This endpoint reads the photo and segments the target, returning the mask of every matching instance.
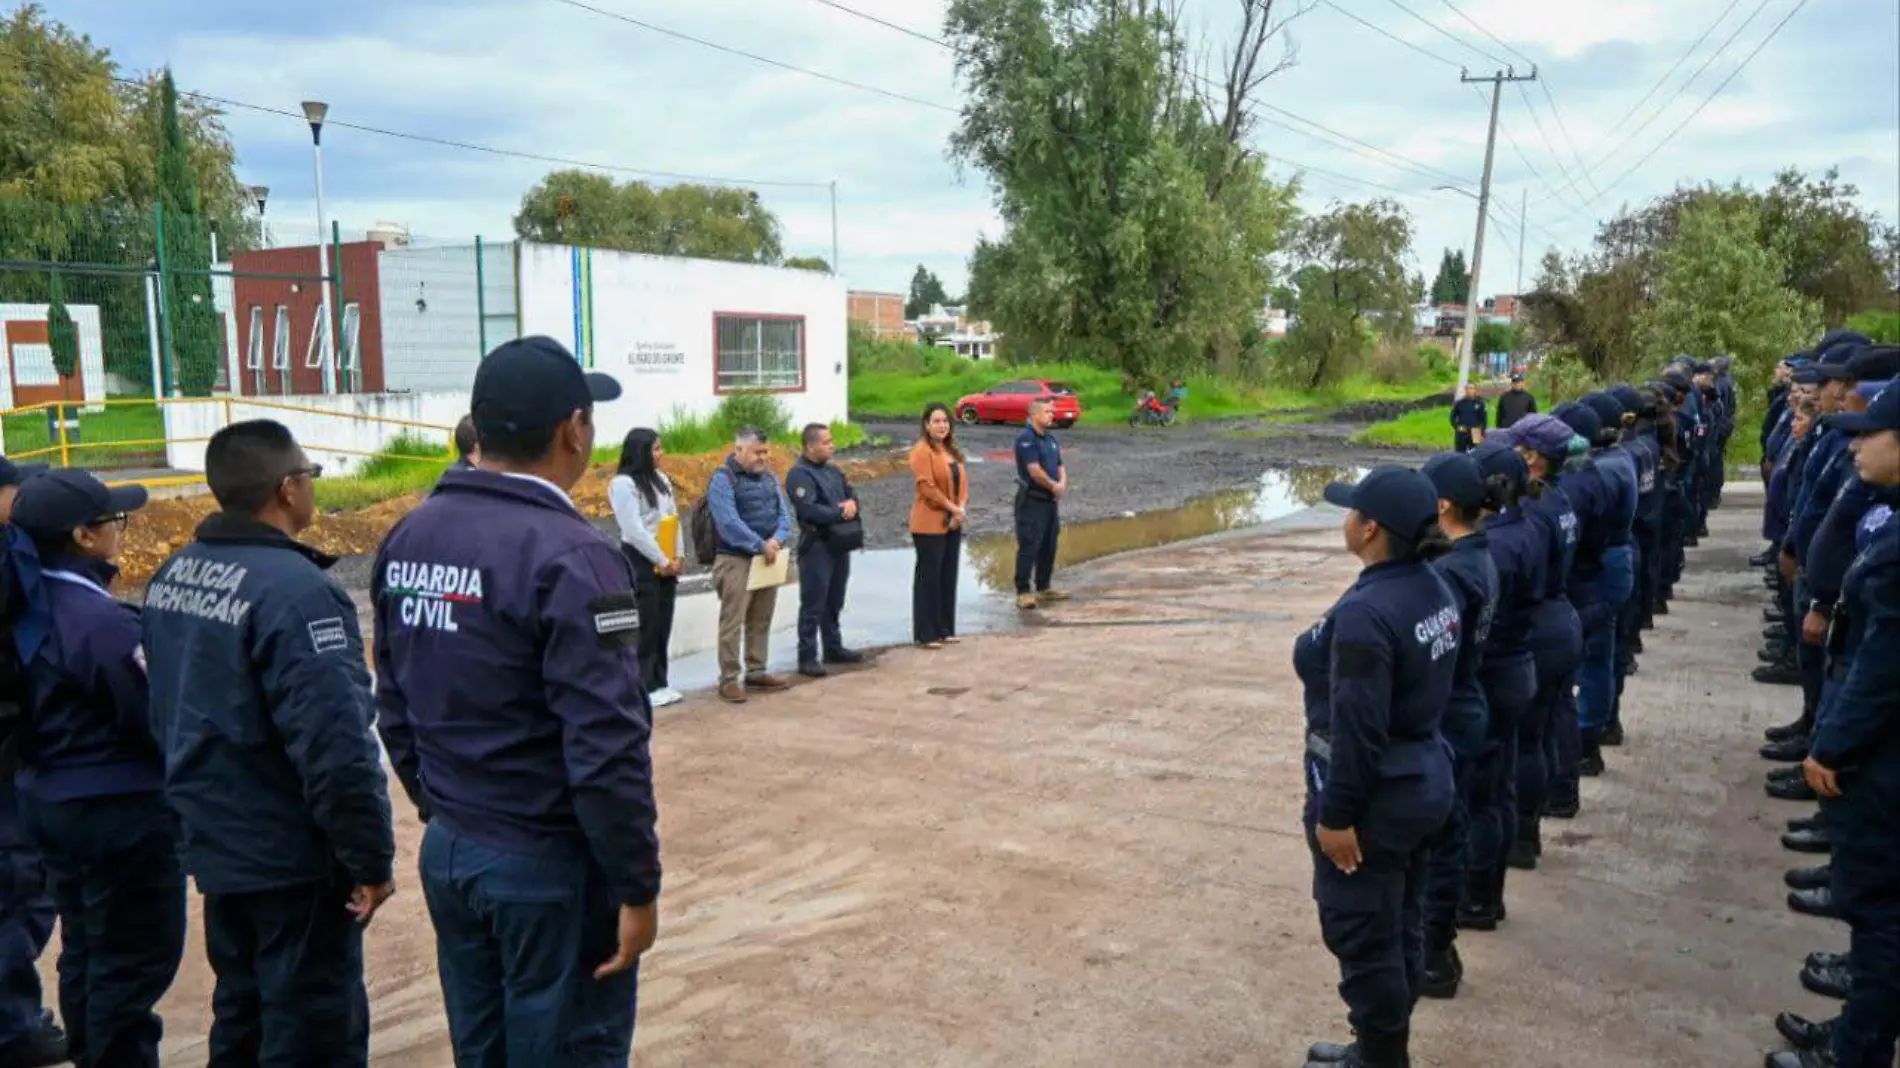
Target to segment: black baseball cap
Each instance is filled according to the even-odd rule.
[[[503,342],[483,360],[474,379],[469,412],[479,433],[513,434],[550,427],[568,418],[573,412],[621,397],[621,385],[609,375],[586,372],[570,351],[557,341],[544,335]]]
[[[3,456],[0,456],[0,488],[21,485],[30,478],[45,473],[49,468],[43,464],[17,464]]]
[[[1524,375],[1520,372],[1513,372],[1510,376],[1510,381],[1514,383],[1520,383],[1524,381]]]
[[[1602,419],[1594,408],[1585,403],[1573,402],[1558,407],[1552,414],[1569,427],[1577,435],[1593,443],[1603,430],[1604,424]]]
[[[1443,453],[1432,457],[1423,464],[1419,470],[1432,484],[1439,499],[1467,509],[1481,509],[1487,502],[1488,494],[1484,475],[1478,463],[1467,454]]]
[[[1409,542],[1416,542],[1429,524],[1437,518],[1439,495],[1431,480],[1419,472],[1397,465],[1380,465],[1355,484],[1333,482],[1324,490],[1324,499],[1331,504],[1356,511],[1377,523],[1393,535]]]
[[[1846,363],[1848,376],[1857,382],[1888,380],[1900,376],[1900,345],[1872,345],[1852,350]]]
[[[87,471],[61,468],[32,479],[21,487],[13,508],[11,522],[29,533],[54,535],[69,533],[77,527],[142,508],[148,501],[147,489],[136,485],[108,487]]]
[[[1467,454],[1478,466],[1482,475],[1487,479],[1496,475],[1503,475],[1509,480],[1515,493],[1522,496],[1529,481],[1528,465],[1511,444],[1488,439]]]
[[[1625,415],[1640,408],[1640,403],[1636,405],[1627,405],[1612,392],[1605,391],[1588,394],[1580,401],[1595,412],[1605,427],[1620,426]]]
[[[1835,429],[1851,434],[1859,435],[1888,430],[1900,430],[1900,384],[1890,383],[1874,397],[1866,411],[1861,413],[1844,412],[1828,417],[1828,424]]]

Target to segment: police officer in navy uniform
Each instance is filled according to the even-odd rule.
[[[143,622],[153,721],[165,757],[167,797],[182,820],[184,865],[204,896],[205,952],[217,977],[208,1054],[211,1065],[365,1065],[368,1057],[368,1009],[363,977],[363,928],[392,893],[394,845],[387,779],[374,736],[371,683],[355,605],[327,571],[336,560],[295,540],[315,519],[314,480],[322,474],[283,425],[258,420],[233,424],[214,434],[205,452],[206,480],[221,509],[199,524],[194,540],[160,567],[147,589]]]
[[[0,1068],[30,1068],[67,1062],[68,1038],[43,1004],[44,993],[36,964],[50,939],[56,920],[56,907],[47,889],[40,857],[20,819],[14,782],[24,712],[29,701],[17,644],[15,566],[0,566],[0,617],[7,624],[0,651]],[[45,465],[17,464],[0,455],[0,546],[29,546],[26,536],[10,527],[10,515],[18,491],[27,480],[46,471]],[[44,641],[50,620],[39,620],[29,641]]]
[[[163,1025],[153,1009],[174,980],[184,946],[186,888],[178,854],[176,819],[164,798],[164,761],[151,727],[138,612],[109,593],[128,517],[148,499],[142,486],[109,489],[85,471],[62,470],[31,480],[16,499],[14,525],[32,538],[39,579],[31,596],[42,604],[52,627],[32,658],[24,662],[31,698],[18,782],[24,819],[42,855],[61,921],[60,1002],[74,1061],[84,1065],[156,1068]]]
[[[1058,442],[1051,430],[1054,414],[1047,400],[1032,402],[1026,427],[1017,437],[1014,450],[1018,484],[1014,507],[1017,544],[1015,575],[1018,608],[1030,609],[1066,599],[1066,593],[1051,588],[1060,533],[1059,501],[1068,493],[1067,472]]]
[[[398,777],[427,822],[421,850],[421,879],[437,938],[438,964],[457,1064],[625,1068],[634,1033],[638,958],[655,940],[661,874],[649,746],[651,713],[637,661],[639,622],[630,564],[575,507],[567,494],[590,467],[595,437],[594,406],[621,395],[613,378],[587,373],[558,341],[535,337],[504,343],[485,358],[475,377],[471,408],[481,445],[478,470],[448,473],[434,494],[393,529],[378,554],[372,579],[380,730]]]
[[[1454,804],[1441,832],[1431,844],[1423,903],[1423,923],[1426,956],[1421,995],[1434,998],[1455,998],[1462,976],[1462,962],[1456,950],[1458,906],[1466,894],[1467,872],[1481,872],[1488,887],[1489,868],[1476,858],[1485,850],[1501,864],[1500,827],[1488,821],[1496,814],[1489,802],[1502,789],[1492,781],[1478,784],[1480,761],[1486,756],[1491,717],[1479,671],[1499,592],[1499,576],[1480,522],[1489,497],[1483,474],[1469,455],[1453,452],[1434,456],[1419,469],[1432,483],[1438,498],[1438,536],[1428,539],[1424,554],[1458,602],[1462,640],[1456,659],[1452,691],[1439,728],[1454,754]],[[1479,800],[1486,802],[1486,811],[1478,811]]]
[[[1489,424],[1489,415],[1487,405],[1481,395],[1479,386],[1475,381],[1467,384],[1465,396],[1457,400],[1451,407],[1450,421],[1454,431],[1454,448],[1456,452],[1467,452],[1483,439]]]
[[[1295,643],[1294,664],[1305,690],[1308,789],[1304,820],[1315,865],[1314,889],[1323,940],[1341,964],[1340,990],[1356,1040],[1348,1046],[1321,1044],[1309,1049],[1309,1063],[1366,1068],[1402,1068],[1408,1064],[1410,1018],[1423,981],[1424,959],[1420,901],[1429,843],[1440,831],[1453,805],[1453,756],[1439,729],[1453,686],[1462,633],[1458,603],[1441,578],[1418,555],[1419,544],[1438,512],[1438,493],[1424,474],[1384,464],[1353,486],[1331,484],[1324,495],[1329,502],[1348,509],[1342,526],[1347,547],[1366,567],[1333,608]]]
[[[798,634],[799,672],[806,677],[821,678],[828,674],[825,664],[853,664],[863,662],[863,655],[844,644],[840,622],[849,583],[852,553],[863,547],[864,539],[857,495],[842,470],[831,462],[836,450],[830,427],[814,422],[802,430],[802,455],[786,475],[785,489],[801,531],[797,551],[800,591]]]
[[[1846,1006],[1831,1028],[1828,1047],[1770,1054],[1769,1068],[1891,1068],[1900,1035],[1900,883],[1900,659],[1890,654],[1900,646],[1900,522],[1891,511],[1849,569],[1828,635],[1829,671],[1836,685],[1818,722],[1803,770],[1809,785],[1822,799],[1833,841],[1832,888],[1836,906],[1852,930]],[[1835,429],[1854,438],[1851,450],[1858,476],[1873,488],[1878,501],[1890,507],[1900,502],[1900,386],[1889,384],[1863,413],[1838,415],[1832,421]]]

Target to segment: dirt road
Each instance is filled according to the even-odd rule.
[[[945,652],[888,652],[872,668],[733,709],[699,697],[660,716],[655,745],[668,872],[660,944],[645,961],[636,1065],[652,1068],[1019,1066],[1295,1065],[1307,1042],[1344,1034],[1333,963],[1319,944],[1300,823],[1302,715],[1289,647],[1353,576],[1330,515],[1280,529],[1105,560],[1069,575],[1078,599],[1018,635],[975,639]],[[1794,982],[1802,952],[1844,948],[1844,931],[1786,911],[1778,873],[1792,863],[1772,834],[1795,808],[1765,799],[1753,740],[1790,710],[1792,690],[1755,687],[1744,676],[1762,592],[1743,558],[1753,549],[1750,487],[1732,487],[1670,616],[1661,620],[1627,698],[1628,742],[1603,778],[1585,781],[1583,817],[1552,826],[1543,869],[1513,876],[1510,920],[1498,934],[1466,936],[1467,989],[1457,1002],[1420,1005],[1414,1063],[1449,1068],[1681,1068],[1757,1063],[1775,1010],[1832,1013]],[[375,1064],[416,1068],[450,1065],[426,918],[413,869],[419,830],[402,804],[400,890],[368,937]],[[186,969],[166,1004],[168,1064],[203,1064],[210,985],[194,909]]]

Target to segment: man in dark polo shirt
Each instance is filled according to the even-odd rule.
[[[1066,599],[1066,594],[1051,589],[1060,529],[1058,502],[1067,493],[1067,481],[1059,444],[1050,430],[1054,417],[1048,401],[1042,399],[1032,404],[1027,425],[1014,443],[1018,485],[1014,510],[1018,544],[1015,575],[1018,608],[1029,609]]]
[[[1535,414],[1538,410],[1534,396],[1524,387],[1524,376],[1519,373],[1513,373],[1510,380],[1510,388],[1497,398],[1496,417],[1496,429],[1506,429],[1527,415]]]
[[[1488,425],[1488,412],[1477,383],[1473,382],[1467,386],[1465,396],[1452,405],[1450,420],[1454,433],[1456,452],[1467,452],[1484,440],[1484,433]]]

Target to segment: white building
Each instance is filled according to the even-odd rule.
[[[77,329],[79,356],[73,377],[61,377],[56,369],[49,340],[47,304],[0,304],[0,350],[4,351],[7,372],[0,376],[0,409],[11,409],[45,402],[72,401],[97,406],[107,397],[107,378],[104,366],[100,312],[95,305],[67,304],[67,310]]]
[[[449,249],[389,247],[378,253],[378,314],[361,313],[361,323],[379,322],[383,393],[271,396],[272,409],[233,398],[229,405],[176,405],[166,409],[169,463],[180,470],[202,470],[203,439],[229,418],[275,417],[291,426],[312,456],[332,470],[348,471],[414,423],[450,427],[467,411],[469,390],[484,350],[517,336],[550,335],[570,348],[584,367],[617,377],[625,395],[596,411],[599,441],[613,443],[635,426],[659,426],[679,414],[710,415],[728,393],[758,391],[775,393],[796,424],[843,419],[847,414],[847,302],[845,281],[830,273],[526,243],[485,245],[477,272],[472,246]]]

